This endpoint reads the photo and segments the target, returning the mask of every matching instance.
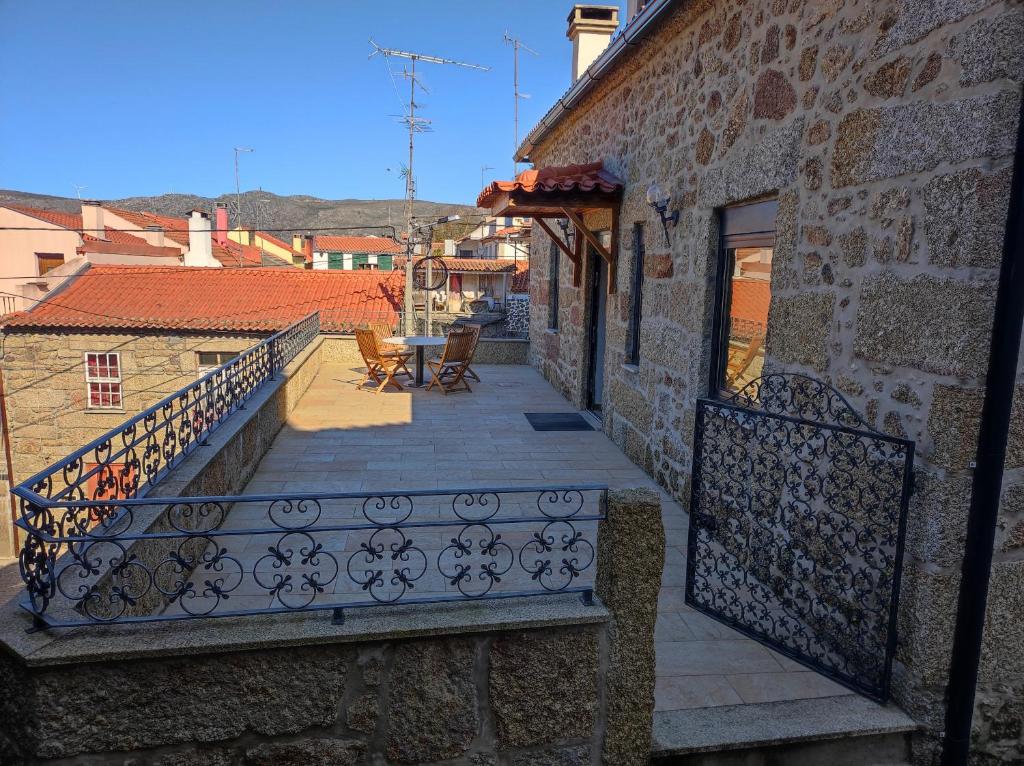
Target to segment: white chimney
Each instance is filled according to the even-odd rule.
[[[209,214],[198,210],[192,210],[188,220],[189,236],[189,249],[184,258],[184,266],[208,266],[219,265],[219,262],[215,261],[212,254],[212,244],[211,223]]]
[[[104,224],[103,209],[99,201],[91,200],[82,200],[81,205],[81,212],[83,233],[96,238],[105,239],[106,237]]]
[[[147,225],[141,233],[142,238],[149,244],[158,247],[165,247],[165,236],[163,227],[156,225]]]
[[[567,18],[569,24],[566,36],[573,42],[572,71],[572,79],[574,83],[586,69],[607,47],[619,23],[619,6],[576,4]]]

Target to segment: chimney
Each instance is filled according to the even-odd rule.
[[[572,70],[572,81],[575,82],[586,69],[606,48],[619,23],[617,6],[576,4],[569,14],[567,36],[573,43]]]
[[[256,244],[255,231],[253,228],[239,229],[239,237],[241,244],[254,246]]]
[[[212,251],[211,223],[209,214],[199,210],[192,210],[188,220],[189,236],[189,249],[184,261],[185,266],[211,266],[217,263],[213,258]]]
[[[106,239],[103,210],[100,202],[95,200],[82,200],[81,205],[81,212],[83,233],[96,238]]]
[[[301,251],[303,254],[308,268],[312,268],[314,245],[314,237],[310,234],[302,235],[302,247]]]
[[[227,231],[228,229],[228,214],[227,203],[221,202],[214,202],[215,213],[214,240],[222,246],[226,246],[228,239]]]
[[[144,229],[142,236],[149,244],[158,247],[165,247],[165,241],[164,228],[158,225],[147,225]]]
[[[303,247],[303,239],[302,235],[293,234],[292,241],[292,249],[300,253],[304,252]]]

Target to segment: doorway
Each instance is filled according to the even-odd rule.
[[[603,390],[603,378],[605,354],[605,333],[608,286],[608,266],[604,259],[591,248],[587,248],[590,270],[591,305],[589,335],[589,357],[587,381],[587,408],[600,419],[602,412]]]

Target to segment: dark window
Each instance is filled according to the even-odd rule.
[[[558,330],[559,292],[560,249],[556,243],[552,242],[550,246],[549,271],[549,314],[548,325],[549,329]]]
[[[36,253],[38,271],[38,275],[41,276],[58,267],[64,265],[65,261],[64,256],[59,253]]]
[[[627,354],[627,363],[638,366],[640,358],[640,333],[645,245],[643,223],[634,223],[633,236],[634,260],[631,290],[631,308]]]
[[[208,370],[219,367],[238,356],[240,352],[226,351],[196,351],[198,370]]]
[[[774,229],[778,202],[772,201],[731,207],[722,210],[720,254],[717,277],[715,345],[712,370],[711,393],[738,390],[761,374],[763,368],[771,291],[771,267],[775,238]]]

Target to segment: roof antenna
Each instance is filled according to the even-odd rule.
[[[514,68],[513,84],[514,88],[514,139],[513,154],[514,158],[519,147],[519,100],[530,98],[529,94],[519,93],[519,69],[518,65],[520,48],[536,57],[540,54],[527,46],[520,40],[512,36],[506,31],[503,38],[505,43],[512,45],[513,50]],[[514,160],[513,176],[518,174],[518,161]]]
[[[414,323],[412,238],[413,234],[413,204],[415,193],[415,187],[413,171],[414,161],[414,138],[416,133],[429,130],[429,120],[417,118],[415,112],[417,105],[415,101],[416,86],[427,93],[426,89],[416,78],[416,61],[428,63],[456,66],[483,71],[489,71],[490,67],[424,54],[380,47],[370,38],[370,43],[373,48],[368,58],[372,58],[378,54],[386,58],[396,57],[411,60],[409,70],[403,70],[402,76],[410,81],[409,102],[406,115],[399,119],[408,127],[408,144],[409,148],[408,163],[405,169],[406,191],[406,246],[404,319],[405,333],[412,336],[415,332]],[[431,300],[427,299],[427,335],[431,332],[429,317]]]

